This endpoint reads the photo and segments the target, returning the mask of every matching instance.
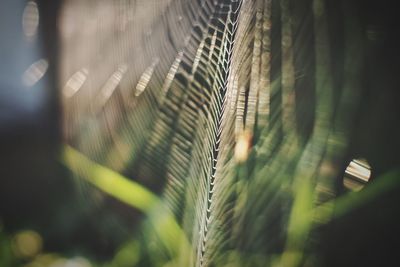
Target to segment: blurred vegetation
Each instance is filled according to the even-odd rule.
[[[148,220],[145,225],[150,227],[141,238],[131,238],[117,249],[113,257],[106,261],[93,260],[87,255],[79,253],[70,257],[65,254],[44,251],[42,237],[38,232],[30,230],[21,230],[11,235],[4,232],[4,228],[0,224],[0,266],[49,267],[121,267],[146,266],[151,262],[152,266],[183,266],[184,262],[178,257],[189,257],[191,248],[189,244],[174,241],[185,236],[172,215],[167,213],[162,201],[142,186],[105,167],[99,165],[91,161],[70,147],[65,147],[62,160],[65,165],[73,172],[89,182],[95,187],[127,204],[134,209],[138,209],[147,214]],[[238,251],[228,251],[216,261],[217,266],[298,266],[300,261],[311,263],[316,255],[302,250],[292,250],[290,246],[304,249],[306,242],[304,238],[308,233],[315,217],[327,222],[339,220],[361,207],[375,202],[391,192],[397,192],[400,188],[400,171],[392,171],[380,177],[373,184],[358,192],[350,192],[338,198],[325,203],[312,210],[311,204],[307,206],[311,193],[304,191],[297,196],[291,214],[291,221],[288,227],[289,248],[282,253],[270,256],[260,254],[242,253]],[[149,248],[145,243],[150,244],[155,240],[161,241],[169,252],[169,256],[165,258],[158,255],[159,251],[149,255],[144,250]],[[328,211],[333,207],[335,207],[332,214]],[[107,180],[101,179],[108,176]],[[144,204],[143,199],[148,199]],[[81,170],[85,170],[82,176]]]

